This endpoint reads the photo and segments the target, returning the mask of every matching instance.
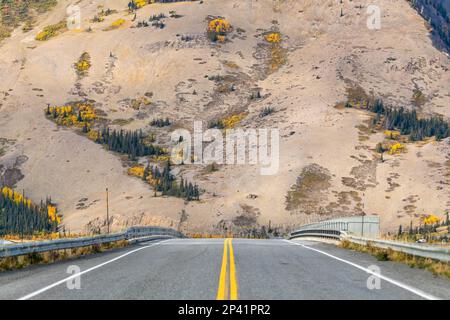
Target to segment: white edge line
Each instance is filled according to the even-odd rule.
[[[352,266],[356,268],[364,271],[388,282],[403,289],[408,291],[425,299],[430,300],[440,300],[442,299],[437,297],[415,288],[393,279],[382,275],[364,267],[344,259],[335,256],[320,250],[298,243],[294,242],[290,240],[283,240],[292,244],[304,247],[306,249],[318,252],[332,258]]]
[[[147,248],[155,246],[167,241],[171,240],[169,239],[170,240],[165,240],[160,242],[145,246],[136,249],[128,252],[112,259],[90,268],[81,272],[68,277],[56,282],[41,289],[31,293],[16,300],[27,300],[32,298],[57,286],[66,282],[70,280],[78,277],[89,272],[99,268],[108,264],[118,260],[131,254]]]

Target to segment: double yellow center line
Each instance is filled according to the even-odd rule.
[[[235,261],[232,243],[232,239],[226,238],[224,242],[223,256],[221,270],[217,295],[217,300],[223,300],[227,299],[227,294],[229,294],[229,300],[238,300],[238,289],[236,277]],[[228,267],[228,249],[229,250],[229,269]],[[230,273],[228,275],[228,268]]]

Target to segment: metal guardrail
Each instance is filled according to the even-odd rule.
[[[396,251],[401,252],[415,256],[437,260],[445,262],[450,262],[450,249],[442,247],[411,243],[407,243],[387,240],[375,239],[356,237],[349,235],[344,234],[341,238],[354,243],[364,245],[369,245],[379,248],[386,249],[390,249]]]
[[[346,229],[346,225],[338,221],[334,220],[332,221],[325,221],[320,223],[312,224],[300,227],[298,230],[292,232],[289,236],[290,239],[305,237],[333,239],[341,241],[346,240],[356,244],[365,245],[371,245],[378,248],[389,249],[419,257],[428,258],[445,262],[450,262],[450,249],[442,247],[420,244],[408,243],[357,236],[345,230],[340,230],[339,225]]]
[[[174,229],[158,227],[131,227],[126,231],[127,237],[127,239],[142,237],[145,237],[151,235],[165,235],[174,237],[179,238],[183,238],[185,237],[182,233],[175,230]]]
[[[119,241],[123,240],[127,240],[133,243],[144,241],[159,239],[176,238],[182,238],[185,236],[179,232],[169,228],[153,227],[130,227],[127,231],[109,235],[105,235],[68,239],[62,239],[47,241],[25,243],[9,245],[0,247],[0,258],[36,253],[51,251],[83,247],[87,246]]]

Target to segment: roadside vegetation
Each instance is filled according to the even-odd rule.
[[[437,276],[442,276],[450,278],[450,264],[445,262],[437,261],[432,259],[419,257],[395,251],[391,249],[384,249],[378,248],[369,243],[366,245],[361,245],[352,243],[347,240],[341,241],[340,247],[347,249],[370,254],[375,257],[379,261],[389,261],[398,262],[406,264],[412,268],[425,269],[431,272]]]
[[[130,244],[125,240],[119,241],[87,246],[83,247],[60,250],[57,250],[39,253],[33,253],[25,255],[2,258],[0,258],[0,271],[5,271],[10,270],[21,269],[31,265],[40,264],[47,264],[62,260],[73,259],[82,256],[98,253],[117,248],[122,248]]]

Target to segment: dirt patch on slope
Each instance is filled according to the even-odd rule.
[[[294,184],[288,192],[286,198],[286,210],[304,213],[305,214],[309,214],[325,212],[325,208],[321,207],[320,203],[325,203],[327,199],[326,191],[331,187],[331,175],[328,169],[324,168],[317,164],[312,164],[303,168],[303,169],[297,180],[296,184]]]

